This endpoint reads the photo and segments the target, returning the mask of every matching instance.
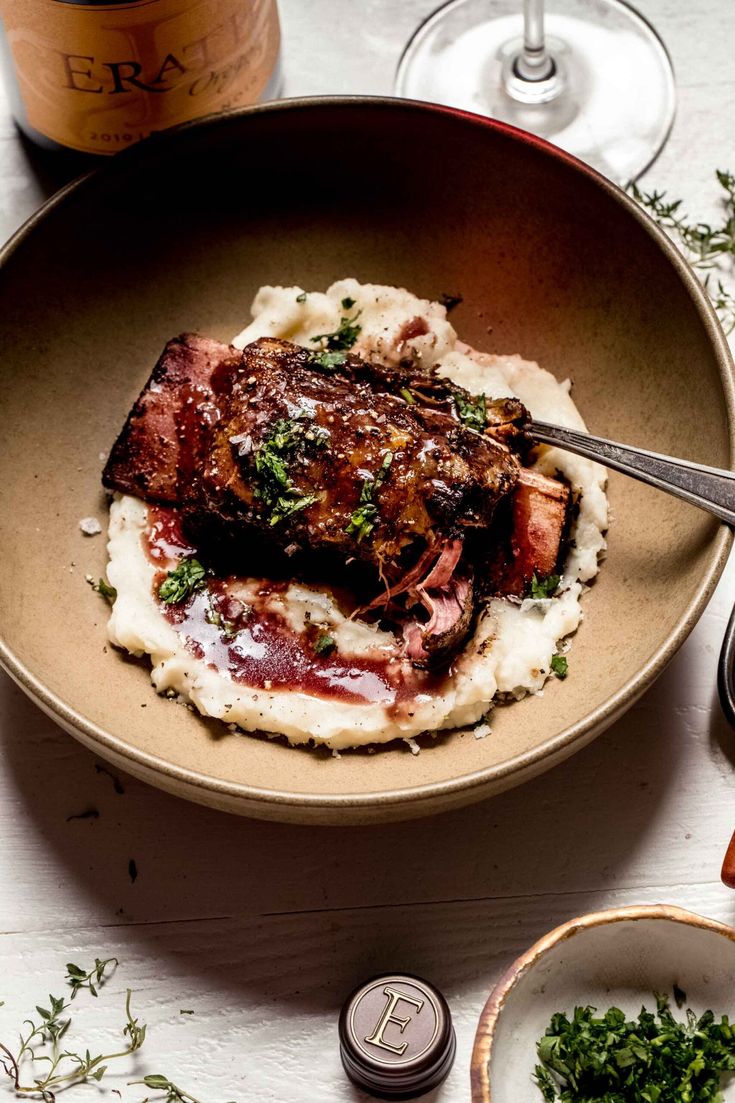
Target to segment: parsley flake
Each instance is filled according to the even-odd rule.
[[[374,494],[381,486],[385,480],[393,460],[392,452],[386,452],[379,470],[376,476],[366,478],[363,482],[357,508],[353,511],[350,521],[345,530],[347,534],[355,537],[359,544],[365,537],[369,536],[378,523],[379,515],[378,507],[373,499]]]
[[[182,559],[174,570],[168,572],[166,578],[159,587],[158,594],[160,600],[167,604],[178,604],[203,587],[206,573],[205,569],[196,558],[190,557]]]
[[[349,310],[354,306],[357,301],[350,297],[346,297],[341,300],[341,305],[344,310]]]
[[[304,437],[304,426],[299,419],[278,419],[269,437],[260,445],[255,454],[255,467],[259,482],[256,494],[270,510],[269,522],[273,527],[294,513],[313,504],[318,499],[315,494],[302,495],[292,484],[286,460]]]
[[[316,343],[322,341],[326,342],[325,349],[332,351],[346,350],[353,347],[361,331],[361,326],[356,323],[361,314],[360,310],[351,318],[342,315],[338,328],[330,333],[319,334],[312,337],[311,342]]]
[[[568,671],[568,662],[565,656],[557,654],[552,657],[551,662],[551,670],[558,679],[563,680],[567,677]]]
[[[320,632],[316,638],[314,645],[314,652],[319,655],[328,655],[336,648],[336,641],[331,635],[326,632]]]
[[[544,578],[540,578],[534,573],[532,577],[531,584],[530,595],[532,599],[543,600],[551,597],[557,589],[560,582],[560,576],[555,574],[550,574]]]
[[[479,432],[485,431],[486,423],[486,399],[484,394],[473,396],[456,392],[452,395],[459,420],[468,427]]]
[[[307,293],[303,290],[296,298],[296,303],[302,304],[306,302],[307,297]]]
[[[341,351],[325,351],[318,352],[310,352],[310,364],[318,369],[327,372],[333,371],[338,367],[344,364],[347,359],[346,353]]]

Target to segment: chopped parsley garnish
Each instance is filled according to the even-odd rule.
[[[535,572],[532,577],[531,584],[530,595],[532,599],[546,599],[551,597],[557,589],[560,582],[560,576],[555,574],[548,575],[540,580]]]
[[[342,365],[346,362],[347,356],[345,352],[337,351],[325,351],[318,352],[310,352],[310,364],[318,369],[328,372],[334,371],[338,367]]]
[[[409,405],[416,404],[416,400],[408,388],[402,388],[399,393]]]
[[[94,591],[102,596],[111,604],[115,601],[117,594],[116,588],[112,586],[102,577],[96,583],[91,577],[87,577],[87,581]]]
[[[452,395],[459,420],[470,428],[480,432],[484,431],[486,424],[486,399],[484,394],[475,396],[470,395],[466,396],[457,392]]]
[[[555,676],[561,680],[566,679],[568,672],[568,662],[565,656],[557,654],[552,657],[551,664],[551,669]]]
[[[307,297],[307,293],[303,290],[296,298],[296,303],[302,304],[306,302]]]
[[[273,526],[295,513],[313,504],[317,501],[317,495],[312,493],[305,495],[299,495],[295,489],[291,488],[289,497],[284,495],[278,497],[274,505],[270,518],[270,524]]]
[[[379,470],[376,476],[366,478],[363,482],[357,508],[353,511],[350,521],[345,530],[348,535],[354,536],[359,543],[372,532],[378,522],[379,512],[377,505],[373,499],[374,494],[384,482],[393,460],[392,452],[386,452]]]
[[[169,571],[165,580],[161,583],[158,593],[160,600],[167,604],[178,604],[203,587],[206,573],[201,563],[194,557],[182,559],[173,571]]]
[[[352,318],[342,315],[338,328],[332,332],[313,336],[310,340],[314,343],[325,341],[325,349],[332,351],[346,350],[353,347],[361,331],[361,326],[356,323],[362,311],[358,311]]]
[[[658,996],[655,1015],[643,1008],[636,1019],[628,1020],[622,1010],[612,1007],[599,1016],[595,1007],[576,1007],[571,1018],[561,1011],[553,1015],[544,1035],[537,1043],[538,1064],[535,1070],[534,1079],[546,1103],[684,1103],[723,1103],[722,1074],[735,1071],[735,1029],[726,1015],[718,1021],[709,1009],[700,1018],[691,1010],[686,1011],[686,1023],[678,1022],[670,1011],[667,997]]]
[[[440,302],[445,308],[448,314],[450,312],[463,301],[463,295],[454,295],[443,293],[440,298]]]
[[[328,655],[336,648],[336,642],[334,638],[326,632],[320,632],[316,638],[314,644],[314,652],[319,655]]]
[[[255,452],[255,466],[259,484],[256,494],[270,510],[269,524],[275,525],[296,512],[309,506],[317,500],[317,496],[313,494],[302,495],[291,483],[286,458],[296,447],[304,435],[304,425],[298,419],[278,419],[270,435]]]
[[[354,306],[357,301],[350,297],[346,297],[341,300],[341,305],[344,310],[349,310]]]

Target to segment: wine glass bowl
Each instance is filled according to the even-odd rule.
[[[577,156],[619,184],[626,184],[638,177],[653,162],[669,135],[675,112],[675,89],[672,62],[656,30],[624,0],[555,0],[546,14],[538,0],[526,0],[525,22],[520,0],[449,0],[417,29],[401,57],[396,78],[396,94],[485,114],[543,137]]]

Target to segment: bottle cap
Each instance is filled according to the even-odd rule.
[[[391,974],[372,979],[355,990],[346,1001],[340,1014],[339,1031],[341,1057],[347,1076],[362,1090],[384,1099],[410,1099],[433,1089],[445,1079],[454,1061],[456,1042],[449,1007],[440,992],[424,980],[408,974]]]

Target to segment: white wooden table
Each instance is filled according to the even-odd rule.
[[[469,1099],[468,1064],[476,1020],[491,985],[513,957],[549,928],[574,914],[618,904],[669,901],[729,922],[735,921],[735,895],[718,882],[723,849],[735,824],[735,737],[719,715],[714,668],[725,622],[735,598],[735,571],[730,565],[702,621],[658,683],[624,719],[583,752],[542,778],[486,803],[430,820],[394,826],[344,829],[304,828],[249,822],[185,803],[123,776],[120,793],[96,760],[36,709],[6,677],[0,675],[0,1000],[0,1040],[12,1039],[15,1027],[49,991],[61,994],[65,962],[117,955],[122,963],[102,998],[77,1000],[89,1047],[110,1045],[121,1025],[123,992],[128,985],[151,1034],[139,1056],[102,1082],[135,1103],[146,1093],[125,1083],[141,1072],[163,1072],[202,1101],[353,1101],[362,1098],[343,1078],[336,1043],[336,1018],[342,999],[354,984],[381,969],[409,969],[437,982],[451,1003],[458,1033],[457,1065],[436,1097],[445,1103]],[[714,169],[735,167],[735,20],[729,0],[641,0],[641,6],[670,46],[677,72],[679,110],[670,143],[643,182],[682,195],[693,210],[709,214],[715,196]],[[388,93],[401,46],[434,0],[309,0],[282,0],[286,93]],[[0,120],[0,235],[9,235],[48,193],[32,168],[5,109]],[[72,1090],[69,1099],[96,1098],[96,1086]]]

